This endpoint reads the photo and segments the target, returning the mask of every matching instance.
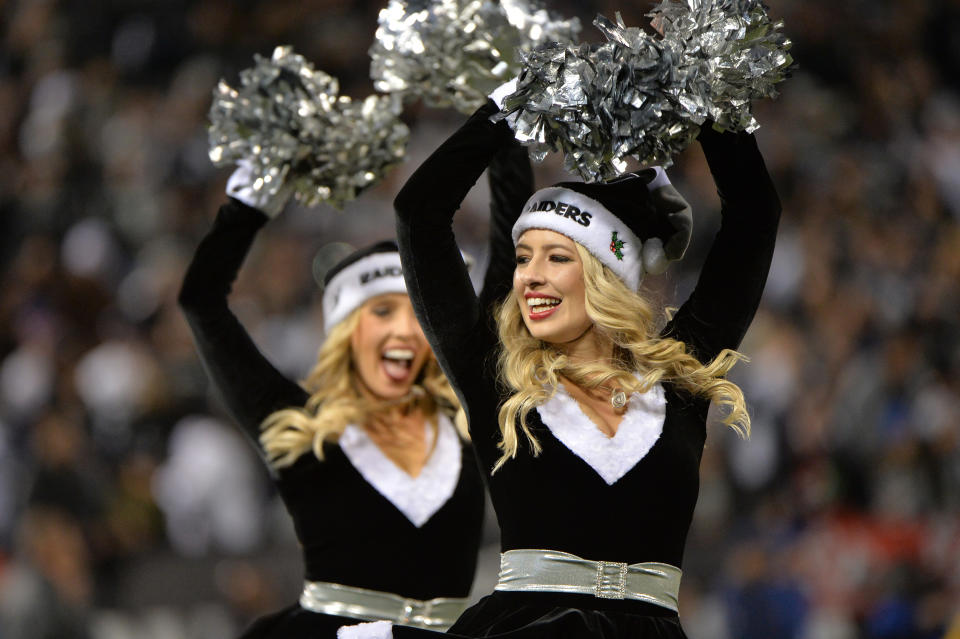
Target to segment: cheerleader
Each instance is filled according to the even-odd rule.
[[[473,580],[483,517],[483,490],[473,453],[455,424],[459,403],[441,371],[414,316],[401,273],[396,243],[384,241],[354,253],[326,273],[323,299],[325,341],[303,386],[283,376],[259,351],[227,305],[229,290],[258,230],[283,209],[285,195],[267,199],[253,191],[251,172],[241,165],[228,182],[229,201],[221,207],[211,230],[199,245],[186,274],[179,298],[206,370],[234,420],[254,442],[270,468],[275,485],[293,521],[303,553],[305,582],[299,602],[255,622],[243,637],[321,638],[334,636],[337,627],[362,620],[382,620],[428,628],[446,628],[461,614]],[[499,262],[511,251],[509,232],[516,212],[532,190],[532,175],[525,151],[518,147],[506,148],[491,167],[494,189],[491,251]]]
[[[643,270],[659,271],[684,252],[690,233],[690,210],[660,170],[649,170],[604,184],[562,183],[536,192],[524,206],[512,230],[514,258],[491,263],[486,293],[475,297],[451,231],[452,216],[491,158],[513,138],[508,125],[489,121],[499,107],[490,100],[424,162],[396,197],[399,246],[411,301],[437,358],[460,397],[501,530],[501,570],[495,591],[465,612],[449,631],[459,636],[653,638],[684,638],[677,612],[684,546],[698,494],[698,468],[705,440],[708,407],[713,401],[726,410],[725,422],[744,433],[750,428],[743,393],[724,376],[741,357],[736,351],[760,301],[773,251],[780,210],[779,201],[752,135],[715,132],[707,123],[698,137],[722,201],[722,223],[693,293],[668,322],[639,288]],[[420,634],[394,628],[396,638]]]

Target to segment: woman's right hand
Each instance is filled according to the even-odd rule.
[[[247,205],[260,211],[271,218],[275,218],[283,209],[293,192],[293,187],[291,183],[283,183],[275,194],[270,194],[266,188],[254,190],[253,186],[258,177],[253,168],[253,164],[248,160],[239,160],[236,168],[228,180],[226,190],[227,195]]]
[[[516,92],[518,78],[514,77],[500,85],[488,96],[497,106],[498,108],[502,109],[504,100],[508,96]]]

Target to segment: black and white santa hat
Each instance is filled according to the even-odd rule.
[[[644,273],[663,273],[671,261],[680,259],[688,246],[692,229],[691,207],[672,185],[662,168],[655,167],[636,173],[627,174],[607,183],[564,182],[536,191],[527,202],[512,231],[514,245],[527,229],[545,229],[560,233],[582,245],[634,290],[638,289]]]
[[[407,293],[402,273],[400,257],[396,241],[382,241],[366,248],[355,251],[328,270],[323,279],[323,295],[324,329],[327,335],[335,325],[342,321],[353,311],[375,296],[388,293]]]

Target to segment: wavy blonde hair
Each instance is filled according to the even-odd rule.
[[[273,412],[261,424],[260,441],[269,462],[275,469],[291,465],[303,454],[310,451],[320,460],[324,460],[323,445],[325,441],[336,441],[349,424],[363,424],[378,412],[398,407],[396,402],[378,402],[367,399],[358,391],[357,374],[352,360],[351,337],[359,322],[362,306],[333,327],[319,350],[316,363],[303,383],[310,395],[304,407],[290,407]],[[467,438],[465,415],[454,392],[431,353],[415,381],[408,399],[403,402],[409,407],[422,410],[426,417],[430,418],[441,412],[451,417],[462,437]]]
[[[581,388],[619,387],[628,393],[645,392],[659,382],[669,382],[694,395],[705,397],[726,411],[723,421],[742,437],[749,437],[750,421],[742,390],[724,377],[737,361],[748,359],[734,350],[724,349],[706,366],[688,353],[684,342],[659,336],[658,320],[650,303],[633,291],[579,243],[575,243],[582,263],[586,313],[593,322],[593,328],[613,344],[613,359],[609,362],[574,362],[552,345],[533,337],[526,327],[514,295],[509,294],[496,311],[501,346],[498,361],[499,376],[513,392],[500,408],[498,417],[502,438],[498,445],[503,453],[494,468],[494,473],[509,459],[515,458],[519,449],[518,422],[536,457],[542,446],[526,424],[529,412],[549,399],[559,385],[561,375]],[[639,380],[632,374],[639,370]]]

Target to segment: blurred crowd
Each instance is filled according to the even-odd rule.
[[[206,382],[175,298],[187,262],[222,201],[225,178],[208,160],[205,121],[212,88],[279,44],[288,44],[342,81],[342,92],[359,98],[370,92],[367,54],[381,3],[339,0],[0,0],[0,536],[0,639],[229,639],[254,616],[293,601],[302,578],[295,538],[256,452],[234,429]],[[752,438],[742,441],[718,423],[711,426],[701,470],[701,495],[685,558],[680,614],[690,639],[957,639],[960,635],[960,44],[960,0],[770,1],[770,12],[784,18],[800,66],[777,101],[756,104],[759,141],[785,207],[778,244],[762,307],[741,349],[752,361],[734,369],[753,416]],[[360,246],[393,234],[391,200],[405,177],[464,116],[413,105],[406,115],[413,131],[408,162],[343,211],[291,208],[263,231],[233,291],[232,305],[266,355],[291,377],[303,378],[320,341],[319,297],[310,264],[327,243],[345,241]],[[718,202],[702,156],[695,144],[671,168],[672,179],[695,206],[695,237],[685,262],[647,283],[651,294],[674,306],[688,295],[718,223]],[[585,39],[599,39],[589,24],[597,11],[639,26],[650,4],[568,0],[547,5],[583,21]],[[487,207],[483,184],[469,198],[456,225],[460,242],[483,266]],[[496,529],[490,525],[476,595],[490,588],[496,572]],[[557,160],[537,167],[538,186],[562,179]]]

